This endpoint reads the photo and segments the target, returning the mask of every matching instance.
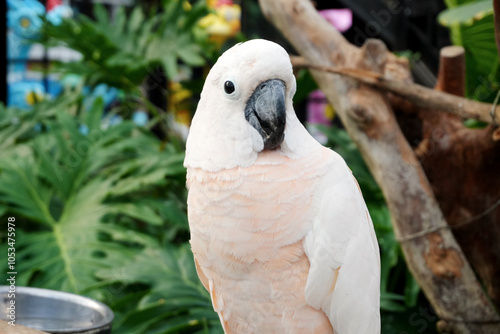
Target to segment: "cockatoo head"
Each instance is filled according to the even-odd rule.
[[[253,164],[260,152],[271,150],[284,154],[292,153],[298,137],[291,132],[300,125],[293,109],[292,98],[296,90],[296,84],[289,56],[285,50],[277,44],[266,40],[252,40],[234,46],[223,54],[212,68],[206,80],[187,140],[185,167],[198,167],[213,171],[237,167],[247,167]]]

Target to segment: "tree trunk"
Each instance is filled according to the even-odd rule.
[[[457,333],[500,333],[500,318],[481,286],[445,220],[426,176],[415,154],[399,127],[386,94],[352,79],[312,69],[312,74],[338,114],[350,135],[358,146],[372,173],[381,187],[389,207],[396,237],[400,240],[409,268],[438,314],[445,321],[440,328]],[[308,0],[259,0],[263,13],[285,36],[308,63],[378,72],[388,78],[397,78],[411,83],[407,63],[388,53],[381,41],[370,40],[360,49],[347,42],[335,29],[322,19]]]
[[[419,116],[422,122],[423,139],[417,149],[419,159],[430,182],[434,193],[448,223],[452,228],[453,234],[462,248],[468,260],[478,275],[496,307],[500,307],[500,286],[498,282],[500,274],[500,178],[496,175],[500,169],[500,143],[491,138],[495,128],[491,125],[483,129],[469,129],[464,126],[460,117],[441,111],[430,112],[420,112]],[[465,53],[462,47],[448,47],[441,50],[440,65],[436,89],[463,97],[465,89]]]

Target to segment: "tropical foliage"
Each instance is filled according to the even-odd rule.
[[[439,15],[438,19],[441,24],[449,28],[451,40],[454,44],[464,46],[466,58],[466,93],[468,97],[483,101],[493,102],[500,86],[500,76],[498,52],[495,41],[494,30],[494,19],[492,1],[484,0],[477,1],[465,0],[446,0],[448,8]]]
[[[114,325],[118,333],[165,333],[189,327],[192,332],[218,329],[218,319],[211,306],[210,298],[196,276],[192,257],[187,243],[188,229],[185,211],[185,171],[182,165],[183,152],[170,143],[163,143],[147,129],[127,120],[106,129],[102,129],[103,104],[101,99],[96,100],[89,111],[83,108],[81,96],[77,92],[63,96],[54,101],[37,104],[32,111],[24,112],[3,108],[0,112],[0,135],[9,134],[10,142],[4,144],[0,168],[0,212],[17,217],[17,254],[18,285],[28,285],[88,295],[106,302],[113,307],[116,317]],[[89,130],[82,132],[82,125]]]
[[[87,83],[93,85],[104,83],[130,93],[135,92],[147,75],[152,73],[157,66],[162,66],[168,78],[175,79],[179,73],[181,63],[191,66],[204,65],[213,48],[197,23],[208,11],[203,1],[199,1],[194,7],[186,6],[183,1],[168,0],[160,10],[156,7],[147,12],[139,6],[135,7],[128,16],[124,7],[117,8],[112,22],[105,7],[98,4],[94,6],[94,20],[81,14],[75,19],[64,19],[60,25],[55,25],[46,20],[41,41],[47,46],[64,45],[81,53],[82,61],[59,64],[58,68],[60,72],[80,74],[85,77]]]
[[[182,144],[154,135],[150,128],[162,120],[163,112],[149,103],[140,88],[146,77],[159,67],[165,72],[168,80],[173,80],[183,68],[204,65],[209,54],[208,41],[196,27],[197,22],[206,12],[203,2],[188,9],[182,1],[165,1],[161,10],[147,13],[138,6],[128,14],[120,8],[111,22],[104,7],[97,5],[94,11],[95,21],[80,14],[76,20],[65,20],[57,27],[47,21],[42,30],[45,45],[65,45],[83,54],[81,61],[58,65],[57,70],[65,74],[76,74],[83,78],[83,84],[69,87],[59,98],[37,102],[31,110],[0,107],[0,217],[16,217],[16,242],[17,284],[66,291],[93,297],[110,305],[115,314],[113,326],[115,333],[221,333],[221,328],[208,294],[197,277],[192,256],[187,241],[189,236],[186,212],[185,170],[182,165],[184,156]],[[106,106],[102,98],[91,99],[83,94],[83,85],[94,86],[104,83],[120,89],[124,98],[118,105]],[[122,113],[125,108],[132,110],[145,104],[154,117],[147,126],[138,126]],[[123,115],[122,122],[109,122],[117,113]]]

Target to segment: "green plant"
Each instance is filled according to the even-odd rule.
[[[210,298],[199,280],[194,265],[192,253],[188,244],[183,244],[178,247],[168,245],[161,247],[156,243],[151,243],[121,266],[117,266],[111,269],[104,269],[97,272],[97,276],[103,279],[103,284],[113,287],[106,290],[112,292],[106,299],[116,312],[119,311],[114,323],[118,333],[177,333],[181,332],[200,333],[221,333],[218,315],[213,311]],[[130,307],[130,300],[137,300],[137,306]],[[142,284],[142,289],[137,287],[137,283]]]
[[[37,103],[28,111],[0,107],[0,217],[16,216],[16,240],[17,284],[60,290],[91,296],[110,305],[115,313],[114,333],[221,333],[218,315],[213,310],[209,295],[198,279],[188,243],[189,234],[186,213],[185,170],[182,165],[184,156],[181,143],[160,141],[149,129],[157,123],[164,126],[167,121],[166,114],[147,100],[143,85],[145,79],[162,69],[167,79],[156,83],[168,89],[167,81],[190,78],[191,67],[204,65],[214,54],[214,49],[203,30],[197,26],[197,21],[208,12],[202,0],[191,7],[186,1],[164,0],[159,10],[136,7],[129,11],[119,7],[111,21],[105,8],[99,4],[94,7],[94,20],[81,14],[75,19],[65,19],[58,27],[45,20],[40,40],[47,46],[63,45],[82,53],[82,60],[68,63],[58,63],[55,69],[62,74],[76,74],[84,79],[80,86],[68,89],[58,98]],[[102,98],[90,99],[81,94],[82,85],[95,86],[104,83],[122,91],[121,103],[105,113]],[[118,113],[125,116],[144,106],[153,117],[147,128],[138,126],[125,118],[121,123],[110,127],[106,120]],[[168,127],[163,127],[166,137],[174,140]]]
[[[94,5],[94,20],[84,15],[79,15],[74,19],[64,19],[60,25],[55,25],[45,20],[42,31],[41,40],[47,46],[64,45],[83,54],[81,61],[58,64],[58,70],[65,73],[80,74],[85,78],[87,84],[93,85],[104,83],[122,90],[126,93],[136,93],[145,77],[153,72],[158,66],[162,66],[170,80],[175,79],[179,73],[179,63],[181,62],[189,66],[200,66],[205,64],[211,48],[206,36],[201,29],[197,27],[197,23],[208,11],[203,1],[198,1],[191,9],[186,9],[181,0],[167,0],[159,11],[153,9],[147,12],[137,5],[128,16],[124,7],[118,7],[112,21],[103,5]]]
[[[116,314],[116,333],[158,333],[179,332],[180,328],[206,332],[219,330],[218,318],[212,308],[209,295],[196,277],[192,256],[187,245],[188,229],[185,211],[185,170],[182,165],[184,154],[171,144],[163,143],[146,129],[126,120],[115,126],[102,129],[103,102],[98,98],[88,111],[84,106],[82,97],[75,92],[52,101],[36,104],[32,110],[23,112],[1,106],[0,137],[12,139],[4,145],[0,162],[0,214],[17,217],[16,243],[17,284],[34,286],[83,294],[105,301],[113,307]],[[35,122],[40,124],[34,131]]]
[[[469,0],[465,1],[451,0],[446,1],[448,9],[439,14],[438,20],[440,24],[447,27],[450,31],[450,36],[453,44],[463,46],[465,50],[466,68],[466,93],[468,97],[482,101],[493,102],[499,88],[500,80],[499,57],[495,41],[494,30],[494,19],[492,2],[487,0],[473,1]]]
[[[114,110],[126,119],[137,109],[143,110],[156,117],[156,123],[150,126],[158,125],[164,136],[176,137],[172,125],[172,116],[169,116],[164,107],[159,108],[148,100],[148,90],[158,88],[168,99],[172,99],[169,83],[192,80],[192,68],[202,66],[215,57],[217,52],[214,44],[210,42],[207,34],[198,24],[199,20],[209,12],[204,1],[197,1],[192,7],[188,2],[179,0],[164,0],[159,8],[142,9],[139,5],[128,12],[124,7],[118,7],[111,20],[104,6],[97,4],[93,7],[93,19],[82,14],[73,19],[64,19],[60,25],[55,25],[45,19],[42,29],[42,33],[38,41],[47,46],[65,46],[79,52],[83,57],[79,61],[55,63],[53,70],[62,74],[79,75],[83,80],[84,84],[93,87],[99,84],[106,84],[121,91],[120,107]]]

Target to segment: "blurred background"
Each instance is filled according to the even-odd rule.
[[[0,3],[6,16],[1,34],[0,84],[0,218],[16,217],[17,284],[69,292],[95,298],[110,306],[114,312],[113,333],[222,333],[218,317],[213,311],[209,295],[198,280],[188,242],[184,157],[184,144],[206,75],[220,54],[236,43],[254,38],[275,40],[294,55],[294,50],[263,16],[257,1],[249,0],[165,0],[145,1],[123,0],[7,0]],[[492,102],[499,84],[498,59],[493,32],[493,13],[491,1],[430,0],[351,0],[313,1],[320,14],[359,47],[367,38],[381,38],[392,52],[409,59],[415,82],[430,87],[435,86],[440,48],[452,44],[464,46],[467,58],[466,95],[473,99]],[[389,213],[382,194],[352,141],[307,70],[296,71],[298,91],[294,99],[296,113],[316,138],[342,155],[358,179],[375,225],[382,257],[382,333],[434,333],[437,317],[409,272],[392,230]],[[6,232],[3,228],[1,254],[7,254]],[[2,273],[7,273],[6,264],[2,262]],[[471,127],[482,126],[472,121]]]

